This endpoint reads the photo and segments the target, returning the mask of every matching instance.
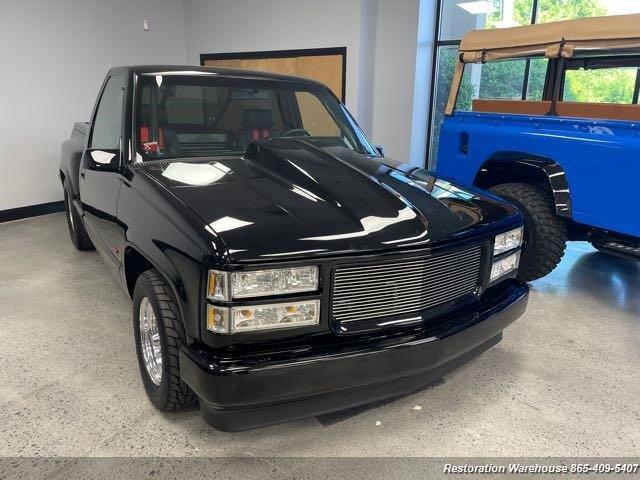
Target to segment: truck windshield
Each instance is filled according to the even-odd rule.
[[[341,103],[324,87],[286,81],[221,78],[211,74],[195,75],[164,75],[142,76],[138,82],[135,131],[138,155],[143,161],[164,158],[195,157],[242,154],[252,141],[280,137],[292,137],[302,139],[321,148],[339,146],[368,155],[377,155],[375,148],[366,137]]]

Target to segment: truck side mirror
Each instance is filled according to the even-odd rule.
[[[120,149],[88,149],[85,156],[86,160],[86,168],[91,170],[102,171],[109,171],[114,172],[119,170],[120,164]]]
[[[384,157],[384,147],[381,145],[375,145],[375,147],[379,154],[383,157]]]

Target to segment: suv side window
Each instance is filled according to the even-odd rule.
[[[544,87],[548,64],[548,59],[544,58],[518,59],[498,61],[482,64],[469,64],[465,65],[460,91],[456,108],[462,110],[469,111],[473,109],[473,100],[479,99],[484,100],[521,100],[538,101],[542,100]],[[525,95],[523,99],[523,90],[526,86]]]
[[[119,149],[120,143],[122,120],[123,94],[124,78],[121,76],[110,76],[101,95],[93,124],[90,144],[90,148],[97,149]]]
[[[572,68],[565,71],[562,100],[572,102],[591,103],[634,104],[634,94],[638,73],[638,66],[623,66],[604,68],[600,67],[594,68]]]

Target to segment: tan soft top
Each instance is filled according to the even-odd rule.
[[[463,62],[471,63],[526,56],[571,57],[577,51],[591,50],[640,48],[640,14],[632,14],[578,19],[508,28],[469,31],[462,40],[459,48]]]
[[[586,18],[508,28],[477,30],[468,32],[463,38],[459,48],[460,56],[455,68],[449,99],[445,109],[445,115],[453,113],[465,63],[478,63],[513,58],[544,56],[551,58],[569,58],[577,53],[602,50],[615,50],[640,49],[640,14],[632,14],[602,17]]]

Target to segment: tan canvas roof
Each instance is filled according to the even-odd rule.
[[[544,55],[548,57],[570,57],[577,51],[587,50],[640,48],[640,14],[578,19],[508,28],[469,31],[462,40],[459,48],[464,63],[487,61],[518,57]]]

